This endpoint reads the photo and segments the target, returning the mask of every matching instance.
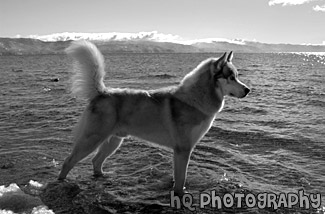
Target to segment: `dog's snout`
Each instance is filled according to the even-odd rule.
[[[250,91],[250,89],[249,88],[245,88],[245,94],[247,95]]]

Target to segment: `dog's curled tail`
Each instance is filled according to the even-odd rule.
[[[98,95],[104,92],[106,88],[103,81],[105,74],[105,69],[104,58],[98,49],[95,45],[87,41],[82,40],[73,42],[66,50],[66,53],[74,59],[73,67],[72,86],[71,90],[74,95],[91,100]]]

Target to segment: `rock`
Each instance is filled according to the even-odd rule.
[[[74,209],[73,213],[75,213],[75,207],[73,203],[72,202],[74,197],[79,194],[81,190],[77,184],[73,183],[57,181],[50,183],[44,188],[44,189],[40,196],[42,200],[49,208],[54,210],[56,214],[57,213],[64,212],[64,211],[69,212]]]
[[[16,69],[12,68],[12,72],[23,72],[23,70],[21,69]]]
[[[9,169],[14,167],[14,163],[12,162],[8,162],[3,164],[2,163],[1,169]]]
[[[41,206],[44,206],[43,202],[37,197],[32,196],[25,193],[16,185],[18,184],[12,184],[7,187],[4,186],[0,186],[0,210],[8,210],[12,211],[16,213],[25,212],[29,212],[34,209],[33,208]]]
[[[49,81],[53,82],[59,82],[59,78],[54,78]]]

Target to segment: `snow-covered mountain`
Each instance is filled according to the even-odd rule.
[[[241,45],[245,45],[245,40],[241,39],[234,39],[234,40],[222,38],[208,38],[191,40],[187,40],[177,35],[167,34],[160,33],[156,31],[150,32],[128,33],[120,33],[116,32],[108,33],[70,33],[68,32],[51,34],[47,35],[31,35],[27,37],[29,38],[36,39],[47,42],[65,41],[74,40],[79,40],[81,39],[95,41],[145,41],[162,42],[166,42],[187,45],[191,45],[199,43],[205,43],[224,42],[236,44]]]
[[[0,38],[0,55],[43,54],[59,54],[64,53],[64,49],[69,45],[72,40],[78,40],[83,39],[93,41],[103,53],[130,52],[142,53],[163,52],[169,53],[200,52],[221,52],[225,51],[246,52],[325,52],[325,45],[303,45],[281,44],[269,44],[238,39],[211,38],[192,40],[187,40],[176,35],[158,33],[156,30],[151,32],[127,33],[60,33],[48,35],[32,35],[25,38]]]
[[[109,33],[68,33],[70,32],[58,33],[53,34],[40,36],[38,35],[32,35],[27,38],[37,39],[42,41],[51,42],[59,41],[78,40],[82,39],[86,40],[97,41],[145,41],[164,42],[179,43],[182,39],[178,36],[170,34],[163,34],[156,31],[150,32],[128,33],[119,33],[115,32]]]

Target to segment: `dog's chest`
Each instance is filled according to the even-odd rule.
[[[191,133],[191,139],[192,143],[195,143],[199,141],[206,133],[211,127],[213,123],[215,116],[208,118],[192,128]]]

